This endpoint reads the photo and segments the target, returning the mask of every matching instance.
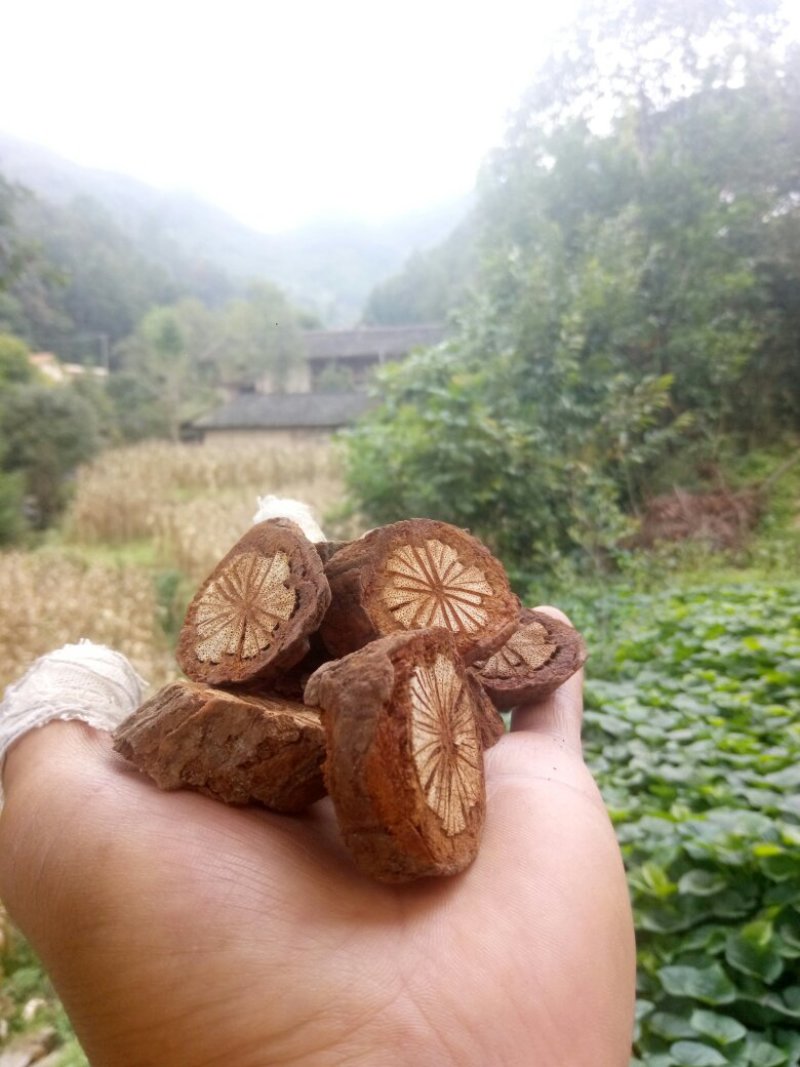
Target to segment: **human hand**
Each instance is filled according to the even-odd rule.
[[[270,1065],[457,1065],[461,1067],[623,1067],[630,1057],[635,967],[633,929],[621,857],[602,800],[581,756],[582,675],[576,675],[543,703],[514,712],[511,733],[486,753],[487,817],[481,849],[473,865],[461,875],[399,886],[377,884],[357,873],[339,840],[330,801],[324,800],[300,818],[227,807],[194,792],[163,794],[112,751],[108,735],[77,722],[57,722],[23,736],[9,754],[5,771],[6,805],[0,816],[0,896],[48,969],[93,1067],[266,1067]]]

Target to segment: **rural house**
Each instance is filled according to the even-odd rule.
[[[292,377],[293,392],[275,392],[268,378],[247,389],[240,391],[220,407],[193,421],[186,429],[186,436],[198,441],[211,437],[215,440],[269,437],[270,443],[282,444],[326,436],[356,420],[371,404],[365,390],[372,370],[383,363],[402,359],[414,349],[438,344],[446,335],[446,327],[430,324],[408,326],[366,327],[343,330],[313,330],[304,332],[305,358],[303,366]]]
[[[425,324],[417,325],[360,328],[349,330],[320,330],[306,331],[304,335],[311,390],[315,390],[336,375],[349,378],[353,388],[363,387],[375,367],[386,362],[402,359],[415,349],[435,345],[444,339],[446,328],[440,325]]]
[[[221,407],[195,420],[191,425],[191,436],[201,440],[212,436],[215,441],[240,441],[247,438],[262,440],[268,435],[270,444],[285,445],[301,440],[325,436],[355,420],[366,410],[370,402],[366,393],[301,393],[269,394],[249,392],[239,394]]]

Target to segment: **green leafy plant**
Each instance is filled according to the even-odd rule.
[[[800,1065],[800,769],[800,585],[753,583],[657,594],[628,601],[615,651],[604,659],[607,677],[590,681],[587,692],[586,749],[616,826],[628,872],[639,945],[639,992],[635,1062],[654,1067],[674,1065]]]

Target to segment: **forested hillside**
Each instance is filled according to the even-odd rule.
[[[301,359],[300,330],[318,322],[291,305],[278,287],[266,281],[234,285],[223,272],[195,265],[168,269],[139,253],[133,242],[98,203],[87,198],[58,206],[0,177],[0,544],[15,541],[29,528],[46,528],[56,520],[67,500],[69,481],[75,466],[106,446],[153,436],[177,439],[181,424],[217,402],[221,389],[270,377],[274,389],[284,388],[293,364]],[[45,378],[29,357],[42,349],[54,354],[63,379],[59,384]],[[100,374],[66,374],[71,362]]]
[[[139,257],[154,263],[179,292],[213,303],[242,290],[253,279],[268,280],[282,288],[293,302],[330,325],[350,325],[359,318],[364,300],[373,287],[398,269],[409,254],[438,243],[453,229],[469,206],[460,198],[374,225],[356,220],[322,221],[271,235],[255,232],[219,209],[184,192],[159,191],[133,179],[76,165],[42,148],[0,133],[0,172],[33,191],[52,213],[70,218],[77,201],[78,213],[99,215],[116,228]]]
[[[476,209],[465,228],[467,251],[456,269],[442,270],[455,248],[451,241],[372,294],[367,311],[390,321],[426,299],[431,280],[438,276],[456,328],[449,343],[385,372],[379,385],[385,403],[350,439],[350,481],[355,498],[376,523],[409,514],[430,514],[479,530],[510,564],[531,571],[562,558],[591,560],[604,567],[627,542],[648,497],[674,486],[719,488],[737,454],[798,434],[800,422],[800,47],[786,38],[777,3],[703,1],[691,7],[655,0],[644,4],[594,5],[532,85],[501,146],[482,171]]]

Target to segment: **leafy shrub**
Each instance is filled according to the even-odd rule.
[[[68,387],[56,388],[35,384],[17,386],[4,392],[0,409],[0,436],[4,445],[3,465],[7,471],[20,471],[23,477],[35,524],[43,528],[51,524],[66,504],[69,477],[77,466],[91,457],[99,449],[98,420],[94,407],[75,390]]]
[[[762,1067],[800,1064],[800,732],[800,585],[771,586],[754,584],[639,597],[637,631],[633,631],[630,599],[622,612],[625,635],[618,643],[608,678],[587,685],[586,752],[612,813],[628,871],[638,937],[639,989],[636,1054],[648,1067],[736,1065]]]
[[[591,379],[582,376],[567,345],[554,354],[521,347],[515,353],[499,351],[500,343],[478,335],[415,354],[400,365],[389,365],[376,374],[376,389],[383,403],[344,436],[347,464],[346,477],[351,496],[374,525],[413,515],[425,515],[470,528],[498,553],[518,583],[530,578],[533,572],[547,573],[560,558],[590,559],[601,572],[630,524],[622,509],[621,436],[626,466],[642,465],[660,451],[683,423],[675,420],[670,431],[657,425],[668,400],[670,377],[644,377],[635,384],[629,376],[598,371]]]
[[[0,470],[0,546],[12,544],[20,539],[25,529],[23,510],[24,494],[23,482],[19,472],[11,473],[6,473]]]

